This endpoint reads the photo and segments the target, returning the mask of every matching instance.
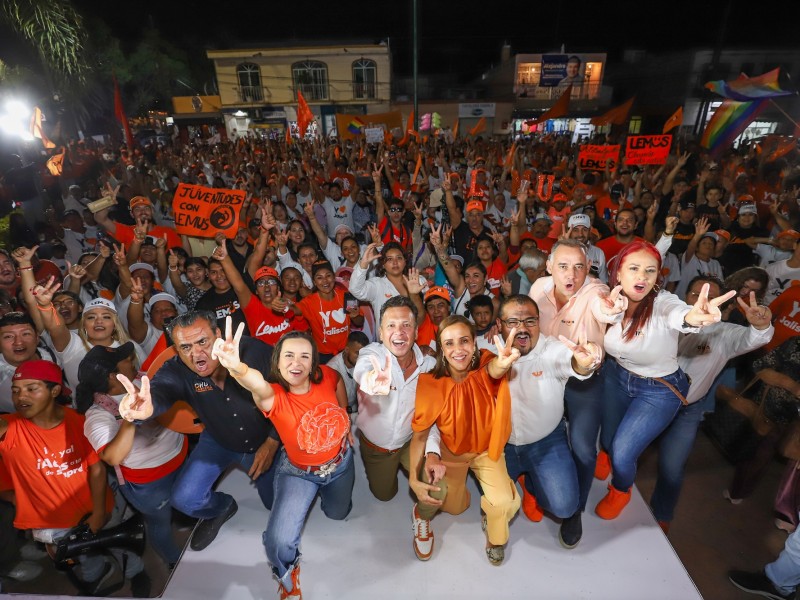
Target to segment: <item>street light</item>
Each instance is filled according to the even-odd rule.
[[[5,102],[5,112],[0,115],[0,129],[9,136],[17,137],[25,141],[33,141],[33,137],[30,131],[29,125],[32,112],[22,101],[12,99]]]

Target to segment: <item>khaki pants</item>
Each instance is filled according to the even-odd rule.
[[[480,484],[483,494],[481,498],[481,509],[486,514],[488,540],[493,545],[505,545],[509,537],[509,522],[520,509],[520,499],[514,484],[508,476],[504,454],[495,462],[488,457],[488,452],[455,455],[442,445],[442,461],[447,468],[443,482],[442,490],[446,495],[442,507],[435,507],[418,504],[418,511],[421,518],[430,519],[440,510],[452,514],[460,514],[468,508],[470,503],[470,495],[466,485],[467,474],[470,469]]]

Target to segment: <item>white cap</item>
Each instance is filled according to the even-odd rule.
[[[95,309],[104,308],[109,310],[117,314],[117,309],[113,302],[104,298],[97,298],[92,300],[85,305],[83,310],[83,314],[85,314],[91,310]]]
[[[581,213],[571,215],[568,220],[568,228],[577,227],[586,227],[587,229],[591,229],[592,224],[589,216]]]
[[[437,208],[442,206],[442,201],[444,193],[443,189],[438,188],[431,193],[429,199],[429,207],[433,208]]]
[[[463,266],[464,264],[464,259],[461,255],[453,254],[448,257],[452,260],[457,261]]]
[[[148,270],[151,274],[155,275],[155,270],[150,264],[138,262],[130,265],[129,269],[131,273],[135,272],[137,270]]]
[[[178,302],[175,297],[168,293],[162,292],[152,295],[147,305],[148,309],[152,310],[154,304],[160,301],[167,301],[173,304],[178,309]]]

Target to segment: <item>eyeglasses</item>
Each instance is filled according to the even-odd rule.
[[[70,309],[76,306],[75,300],[71,299],[60,301],[53,301],[52,304],[56,309],[63,308]]]
[[[274,279],[260,279],[260,280],[256,282],[256,286],[259,287],[278,285],[278,281]]]
[[[389,212],[394,213],[399,213],[404,211],[404,209],[399,207],[398,207],[394,206],[396,207],[391,207],[389,210]]]
[[[527,328],[532,328],[538,326],[539,321],[539,317],[532,317],[522,320],[514,318],[503,320],[501,318],[501,322],[510,328],[516,328],[523,324]]]

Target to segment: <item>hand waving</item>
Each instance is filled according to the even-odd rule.
[[[420,276],[418,270],[412,267],[408,272],[408,276],[403,275],[404,283],[405,281],[406,288],[409,294],[418,294],[422,292],[423,285],[420,281]]]

